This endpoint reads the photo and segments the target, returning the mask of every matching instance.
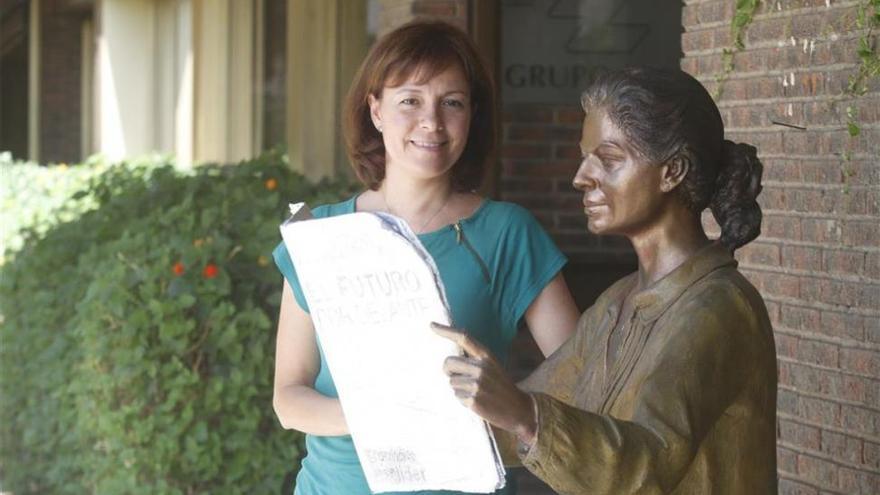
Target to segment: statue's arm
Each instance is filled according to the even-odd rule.
[[[653,360],[653,369],[635,391],[627,390],[623,393],[635,393],[632,417],[625,420],[580,409],[552,394],[543,394],[541,388],[530,388],[536,394],[538,427],[534,446],[518,455],[523,465],[561,493],[625,494],[634,493],[668,493],[680,482],[709,429],[742,389],[748,349],[743,348],[746,342],[736,336],[750,333],[737,331],[736,325],[748,324],[747,307],[728,304],[707,304],[704,299],[689,307],[683,307],[661,327],[655,327],[653,332],[671,332],[672,336],[662,351],[652,356],[643,354],[640,359]]]

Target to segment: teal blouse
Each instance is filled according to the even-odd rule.
[[[455,326],[465,329],[490,350],[503,363],[523,315],[534,299],[562,268],[566,260],[550,238],[530,213],[520,206],[486,199],[471,216],[456,223],[418,236],[424,246],[434,259],[443,281]],[[326,436],[306,435],[307,452],[298,475],[295,493],[301,495],[370,494],[350,436]],[[282,242],[274,249],[273,256],[278,268],[290,285],[299,305],[307,312],[308,308],[288,252]],[[339,397],[319,343],[321,366],[315,382],[315,389],[326,396]],[[346,201],[314,208],[313,215],[318,218],[354,213],[356,196]],[[418,492],[426,494],[451,492]],[[513,493],[508,489],[498,493]]]

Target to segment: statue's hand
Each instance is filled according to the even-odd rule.
[[[532,397],[518,388],[491,353],[462,330],[432,322],[432,329],[438,334],[458,344],[463,349],[465,356],[449,356],[444,363],[444,371],[450,378],[450,383],[458,399],[467,407],[496,427],[512,432],[524,443],[531,444],[537,427],[533,401]]]

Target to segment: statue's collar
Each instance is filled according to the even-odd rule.
[[[632,302],[636,312],[643,321],[651,321],[657,318],[691,286],[699,280],[717,269],[728,266],[736,267],[737,263],[729,251],[720,244],[716,242],[701,249],[672,271],[659,280],[632,296]],[[637,277],[633,276],[632,283],[636,283]]]

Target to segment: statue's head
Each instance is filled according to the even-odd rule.
[[[668,187],[677,200],[697,216],[709,206],[722,228],[721,242],[732,250],[752,240],[759,234],[761,213],[755,199],[760,190],[761,164],[753,147],[724,140],[724,127],[718,108],[705,88],[695,78],[680,70],[645,68],[629,68],[601,74],[582,95],[581,103],[586,115],[585,125],[601,126],[601,119],[607,120],[607,127],[619,133],[622,147],[630,150],[634,160],[647,165],[672,167],[681,172],[680,178]]]

